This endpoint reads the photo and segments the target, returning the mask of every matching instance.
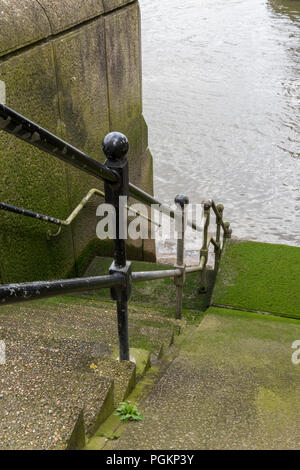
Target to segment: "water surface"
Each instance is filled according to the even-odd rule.
[[[299,141],[300,39],[300,0],[294,0],[155,0],[140,0],[142,15],[144,113],[149,127],[150,146],[154,157],[155,193],[163,201],[171,203],[178,192],[186,193],[194,204],[210,197],[225,205],[225,218],[230,221],[235,236],[246,239],[300,246],[300,164]],[[169,249],[160,244],[160,250]]]

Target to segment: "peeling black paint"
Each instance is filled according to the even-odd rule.
[[[38,219],[39,220],[54,224],[61,226],[63,222],[59,219],[42,214],[22,208],[17,207],[3,202],[0,202],[0,210],[3,210],[18,214],[29,217]]]
[[[66,294],[87,291],[97,288],[97,289],[116,286],[122,286],[124,283],[124,275],[116,273],[112,275],[62,280],[46,281],[41,281],[26,283],[11,284],[0,286],[0,306],[22,302],[29,301],[58,296],[62,296]]]

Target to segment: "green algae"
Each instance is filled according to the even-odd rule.
[[[105,7],[105,12],[112,12],[101,16],[104,7],[97,2],[75,9],[71,15],[58,15],[63,11],[70,11],[73,0],[66,5],[58,1],[42,0],[48,19],[43,10],[36,3],[21,16],[23,2],[19,6],[10,0],[2,13],[4,33],[1,54],[25,46],[29,46],[0,59],[0,78],[6,85],[8,105],[103,163],[105,158],[101,149],[101,139],[111,130],[119,130],[127,134],[130,142],[129,160],[131,181],[147,191],[152,191],[153,181],[152,157],[148,149],[147,126],[142,115],[139,8],[136,2],[117,0]],[[58,237],[47,240],[46,235],[49,225],[40,221],[1,212],[0,229],[0,250],[2,254],[0,265],[0,276],[2,283],[19,282],[81,276],[92,259],[97,254],[108,256],[113,254],[113,244],[96,239],[96,209],[99,202],[95,197],[84,209],[70,227],[65,227]],[[77,170],[2,132],[1,141],[0,163],[3,201],[55,217],[65,219],[92,187],[103,189],[103,182]],[[139,259],[155,257],[155,242],[145,243],[128,242],[128,256]],[[45,43],[34,43],[47,36],[51,36]],[[85,19],[97,16],[92,22],[85,23]],[[49,22],[54,33],[61,32],[59,36],[52,36]],[[115,12],[111,11],[121,6],[125,7]],[[79,25],[70,31],[70,25]]]
[[[204,449],[264,449],[299,448],[299,422],[300,416],[299,405],[300,369],[291,362],[292,343],[300,334],[300,322],[290,319],[219,308],[211,308],[205,313],[201,324],[180,342],[178,355],[163,374],[163,378],[151,387],[151,393],[136,400],[145,418],[143,425],[128,424],[125,432],[121,429],[119,441],[106,443],[105,449]]]
[[[176,288],[172,278],[166,278],[153,281],[134,283],[132,287],[132,295],[130,300],[130,304],[145,304],[154,308],[168,308],[170,313],[174,315],[176,303]],[[204,311],[207,307],[209,303],[209,298],[210,292],[207,294],[199,294],[199,273],[187,274],[184,288],[183,309],[190,311],[194,310],[199,311]],[[87,269],[85,275],[92,276],[104,275],[108,273],[110,266],[112,262],[112,258],[96,257]],[[169,265],[158,264],[154,263],[138,261],[132,261],[132,271],[150,271],[164,269],[170,269]],[[109,299],[109,290],[98,290],[86,295],[89,299],[91,297],[105,300]],[[212,278],[209,283],[212,285]]]
[[[277,245],[254,242],[231,240],[227,244],[222,257],[212,298],[212,304],[218,306],[226,306],[244,310],[264,312],[292,317],[300,318],[300,248],[283,245]]]

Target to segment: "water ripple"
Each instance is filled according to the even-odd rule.
[[[184,0],[140,0],[142,14],[144,101],[144,113],[149,126],[150,145],[154,158],[156,195],[170,204],[177,192],[186,192],[194,203],[210,197],[225,204],[226,218],[231,220],[235,236],[253,240],[300,245],[299,191],[300,171],[299,137],[300,55],[300,1],[290,0]]]

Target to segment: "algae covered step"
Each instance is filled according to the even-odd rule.
[[[300,324],[299,320],[221,308],[210,308],[205,313],[202,321],[178,347],[178,354],[160,379],[156,382],[147,396],[136,400],[139,411],[144,415],[144,421],[140,423],[128,423],[125,428],[115,430],[121,434],[118,440],[110,441],[109,450],[162,449],[190,450],[207,449],[299,449],[300,435],[300,364],[295,364],[292,359],[294,341],[300,338]]]
[[[300,319],[300,247],[234,240],[229,240],[222,256],[211,303],[216,306],[231,307],[243,310],[262,312],[292,317]]]

